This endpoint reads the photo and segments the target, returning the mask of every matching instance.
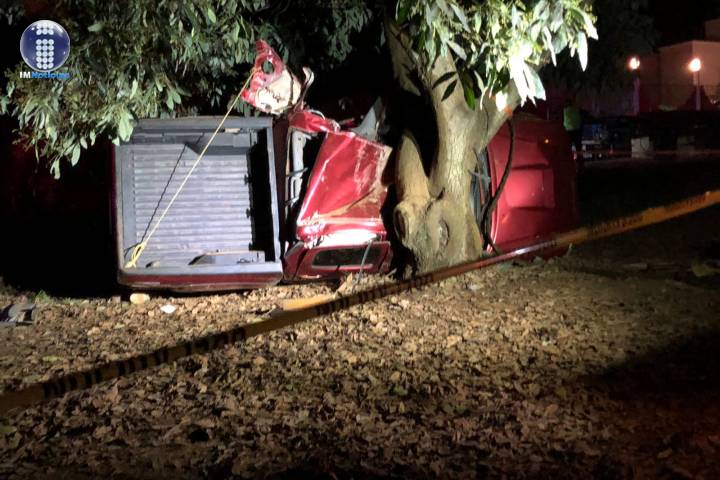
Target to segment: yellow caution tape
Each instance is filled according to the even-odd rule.
[[[88,388],[94,385],[196,354],[204,354],[258,335],[293,325],[319,316],[326,315],[392,295],[398,294],[474,270],[549,250],[561,248],[626,232],[688,214],[720,203],[720,189],[664,206],[647,209],[634,215],[619,218],[590,227],[585,227],[559,234],[548,240],[502,254],[485,258],[418,276],[412,279],[372,288],[335,299],[293,310],[282,311],[258,322],[239,326],[184,343],[159,349],[150,353],[138,355],[127,359],[104,364],[90,370],[68,374],[59,378],[0,395],[0,415],[12,409],[59,397],[69,392]]]

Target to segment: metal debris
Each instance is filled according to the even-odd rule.
[[[161,311],[166,314],[173,314],[177,309],[177,307],[171,304],[167,304],[160,307]]]
[[[34,303],[14,303],[4,309],[0,315],[0,327],[12,326],[29,325],[33,324],[36,306]]]

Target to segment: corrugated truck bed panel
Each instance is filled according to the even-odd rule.
[[[140,121],[130,140],[115,149],[116,226],[119,278],[136,278],[139,282],[143,275],[200,275],[212,277],[213,272],[227,276],[228,272],[243,275],[277,273],[279,279],[282,274],[278,229],[279,219],[276,192],[271,124],[269,119],[230,118],[196,167],[150,239],[133,269],[125,266],[133,247],[143,241],[158,221],[208,141],[217,125],[214,119],[192,118]],[[198,259],[225,262],[222,269],[215,265],[199,264]],[[228,260],[238,259],[235,264],[227,265]]]

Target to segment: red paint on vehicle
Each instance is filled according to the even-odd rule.
[[[301,91],[308,86],[301,83],[285,66],[280,57],[266,42],[259,40],[256,44],[256,57],[249,82],[242,92],[242,98],[248,103],[263,112],[277,115],[285,112],[302,102],[300,97]],[[306,83],[311,82],[312,77],[306,78]]]
[[[387,185],[382,182],[383,174],[391,149],[384,145],[364,139],[350,132],[328,133],[321,147],[309,180],[305,196],[296,222],[298,239],[307,241],[342,230],[355,229],[363,229],[376,233],[385,233],[380,211],[387,195]]]
[[[256,41],[256,56],[253,69],[253,73],[249,85],[242,93],[242,98],[250,104],[257,107],[254,102],[254,96],[256,92],[278,80],[286,68],[280,56],[263,40]],[[263,66],[268,61],[272,66],[272,71],[268,72],[263,71]]]
[[[325,251],[355,248],[363,251],[367,248],[367,244],[339,245],[334,245],[330,247],[302,248],[297,248],[286,256],[287,272],[292,274],[293,278],[306,280],[334,278],[352,273],[362,272],[369,274],[388,272],[393,255],[391,244],[387,241],[376,241],[369,247],[378,251],[374,259],[363,264],[355,263],[329,266],[319,265],[315,262],[316,258],[320,253]]]
[[[512,169],[492,217],[491,239],[500,249],[511,249],[558,231],[564,231],[575,227],[578,222],[576,195],[576,166],[573,160],[569,139],[561,125],[525,115],[518,115],[515,119],[515,143]],[[507,164],[510,139],[509,128],[504,125],[488,146],[493,193],[497,190]]]
[[[288,242],[283,257],[283,278],[287,280],[305,280],[331,278],[353,272],[375,273],[388,271],[393,254],[381,213],[388,189],[385,172],[391,148],[343,129],[337,122],[307,108],[303,101],[304,92],[295,92],[297,79],[289,72],[276,52],[265,42],[259,40],[253,75],[242,98],[265,112],[282,113],[284,137],[276,142],[281,158],[276,159],[278,184],[283,184],[288,165],[285,153],[292,132],[298,130],[322,141],[304,188],[297,215],[284,219],[282,240]],[[576,204],[576,165],[572,157],[569,139],[561,125],[520,114],[515,117],[515,146],[511,172],[492,215],[491,237],[496,245],[505,250],[531,243],[536,239],[576,227],[578,219]],[[121,277],[119,282],[139,288],[169,287],[175,290],[214,290],[261,287],[279,281],[276,275],[203,275],[152,276]],[[510,140],[508,127],[504,126],[487,146],[492,194],[496,193],[507,164]],[[312,73],[307,70],[303,91],[312,81]],[[365,249],[372,253],[366,262],[360,260]],[[272,72],[262,71],[266,61],[272,65]],[[285,203],[285,195],[281,190],[278,194],[281,205]],[[335,259],[348,260],[334,263]]]
[[[290,127],[296,129],[309,133],[323,133],[336,132],[340,131],[340,127],[338,123],[314,112],[306,110],[297,110],[288,114],[288,118]]]
[[[265,288],[276,284],[282,280],[282,275],[276,274],[202,274],[166,275],[141,274],[134,275],[118,272],[118,284],[130,286],[135,289],[158,290],[169,289],[175,291],[190,292],[213,291],[222,291]]]

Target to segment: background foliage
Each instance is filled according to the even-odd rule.
[[[630,57],[643,55],[651,53],[657,43],[658,35],[655,29],[653,19],[649,14],[650,0],[595,0],[593,7],[597,15],[597,28],[601,33],[599,41],[591,43],[588,50],[588,68],[584,72],[577,69],[569,55],[560,55],[557,68],[545,68],[542,73],[543,80],[558,85],[563,85],[572,90],[598,93],[623,87],[630,83],[632,76],[627,67],[627,63]]]
[[[585,0],[541,0],[533,2],[514,0],[487,0],[479,2],[462,2],[454,0],[437,0],[433,2],[419,2],[412,0],[400,0],[397,9],[397,20],[406,27],[414,41],[414,49],[426,65],[430,65],[436,56],[450,53],[455,57],[459,78],[447,77],[448,89],[453,89],[458,82],[464,89],[466,99],[471,108],[475,107],[476,99],[488,94],[497,95],[501,100],[510,79],[515,83],[522,102],[545,98],[545,91],[537,71],[550,60],[554,63],[558,54],[568,48],[571,57],[577,57],[583,70],[587,66],[588,38],[597,39],[589,2]]]
[[[253,42],[260,37],[267,40],[293,64],[306,63],[316,69],[332,68],[346,59],[353,49],[352,36],[389,13],[412,36],[416,57],[429,68],[436,55],[452,54],[459,71],[447,77],[449,90],[461,86],[470,107],[483,95],[495,95],[499,100],[510,81],[514,81],[523,101],[544,98],[544,90],[537,71],[566,48],[585,68],[588,54],[588,38],[596,38],[589,0],[495,0],[473,1],[449,0],[384,2],[380,0],[334,0],[319,2],[312,0],[220,0],[107,2],[98,0],[60,0],[51,4],[45,17],[57,20],[72,34],[71,56],[61,70],[71,73],[70,80],[53,82],[19,79],[19,72],[28,68],[21,63],[6,72],[6,83],[0,96],[0,113],[10,113],[19,120],[21,134],[57,175],[63,157],[76,164],[81,152],[104,134],[117,143],[129,138],[136,119],[220,112],[242,84],[254,55]],[[11,23],[22,20],[18,5],[0,6],[0,17]]]
[[[0,113],[10,113],[18,119],[23,139],[35,147],[39,156],[47,159],[55,175],[59,175],[59,162],[66,157],[75,165],[82,149],[94,144],[99,135],[107,135],[116,143],[129,138],[135,119],[197,114],[222,109],[241,86],[254,55],[253,42],[258,38],[268,39],[281,53],[307,51],[309,44],[322,49],[326,67],[344,59],[350,49],[349,35],[364,26],[370,16],[365,4],[340,0],[329,3],[305,1],[231,0],[156,1],[108,2],[97,0],[59,0],[47,18],[54,18],[71,33],[72,45],[70,58],[60,70],[72,73],[70,80],[53,82],[19,79],[19,72],[29,68],[22,63],[5,73],[7,81],[0,99]],[[15,5],[0,9],[0,14],[11,22],[17,22],[19,10]],[[307,7],[308,17],[289,12],[291,4],[293,9]]]

